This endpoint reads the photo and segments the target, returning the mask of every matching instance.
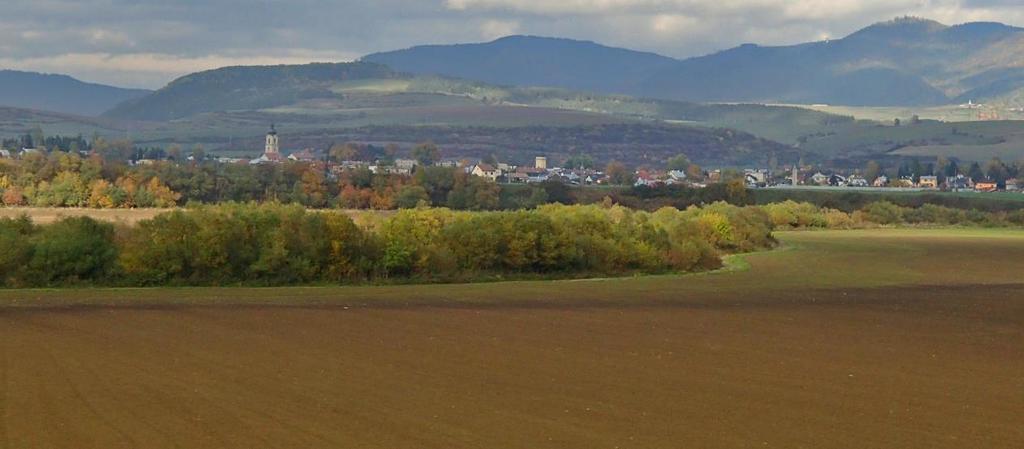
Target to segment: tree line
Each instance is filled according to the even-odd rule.
[[[695,271],[719,268],[722,253],[750,251],[772,246],[771,220],[763,210],[719,203],[702,208],[645,212],[609,205],[572,206],[548,205],[532,210],[492,212],[469,212],[440,208],[417,208],[386,214],[365,213],[356,220],[341,212],[312,211],[297,205],[265,204],[228,204],[171,211],[132,226],[99,222],[86,217],[68,218],[46,225],[35,225],[27,217],[0,220],[0,281],[6,287],[78,286],[280,285],[397,282],[442,282],[514,277],[566,277]]]
[[[912,209],[881,200],[850,213],[806,203],[788,201],[769,205],[740,207],[721,202],[682,210],[666,207],[650,213],[610,204],[580,206],[545,205],[532,210],[488,212],[457,211],[443,208],[414,208],[391,213],[363,213],[353,217],[337,211],[312,211],[297,205],[235,203],[175,210],[131,226],[101,222],[85,217],[65,218],[49,225],[36,225],[27,217],[0,220],[0,287],[116,286],[181,286],[349,284],[405,282],[451,282],[516,278],[559,278],[699,271],[720,268],[722,255],[772,247],[772,230],[804,228],[847,229],[887,226],[1024,226],[1024,211],[987,212],[926,205]]]
[[[960,209],[931,204],[925,204],[918,207],[906,207],[887,201],[875,201],[851,212],[820,206],[811,203],[789,200],[760,206],[769,216],[775,229],[809,228],[844,229],[871,228],[881,226],[958,226],[981,227],[1017,227],[1024,226],[1024,210],[1002,211],[989,212],[975,209]]]

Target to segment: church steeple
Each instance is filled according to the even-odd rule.
[[[279,155],[279,140],[277,134],[274,124],[271,124],[270,130],[268,132],[266,138],[265,155],[270,156]]]

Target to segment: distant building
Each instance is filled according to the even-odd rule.
[[[856,187],[860,188],[865,187],[869,187],[869,184],[867,180],[861,176],[856,175],[852,175],[847,178],[847,186],[852,187]]]
[[[280,163],[284,161],[284,158],[280,155],[279,138],[274,125],[272,124],[265,138],[265,151],[260,157],[251,161],[250,164],[255,165],[269,163]]]
[[[288,157],[289,160],[299,162],[314,162],[320,159],[318,155],[311,149],[308,148],[291,154]]]
[[[664,184],[665,175],[657,172],[644,170],[640,170],[636,172],[636,177],[635,186],[641,186],[654,187]]]
[[[665,181],[670,184],[682,184],[686,182],[688,177],[685,171],[679,170],[671,170],[667,174],[669,178]]]
[[[719,183],[722,179],[722,172],[719,168],[705,173],[706,180],[710,183]]]
[[[535,158],[535,168],[546,170],[548,168],[547,163],[547,158],[543,156],[539,156]]]
[[[371,165],[368,167],[371,172],[375,174],[387,174],[410,175],[418,164],[417,160],[409,159],[396,159],[392,165],[380,165],[382,164]]]
[[[549,179],[550,175],[548,170],[534,167],[518,167],[516,170],[516,179],[522,179],[525,175],[525,182],[536,183],[547,181]]]
[[[0,158],[11,158],[12,156],[10,151],[5,149],[0,149]]]
[[[1010,191],[1019,191],[1020,189],[1020,184],[1018,180],[1019,179],[1010,179],[1006,181],[1005,185],[1005,190]]]
[[[594,171],[588,174],[584,179],[584,183],[590,185],[596,184],[600,184],[605,182],[605,176],[603,173]]]
[[[980,192],[994,192],[998,190],[998,183],[995,181],[987,180],[975,182],[974,190]]]
[[[885,175],[880,175],[873,181],[872,186],[878,188],[887,187],[889,184],[889,178]]]
[[[958,174],[957,176],[946,179],[946,189],[953,191],[966,191],[971,190],[975,187],[972,179],[961,174]]]
[[[411,159],[395,159],[395,167],[403,174],[408,174],[412,172],[418,164],[418,161]]]
[[[771,177],[771,172],[766,169],[746,169],[744,172],[744,178],[747,185],[753,187],[766,187]]]
[[[820,172],[816,172],[816,173],[812,175],[809,179],[811,183],[817,185],[821,186],[828,185],[830,177]]]
[[[847,178],[838,174],[834,174],[828,177],[827,185],[835,187],[847,186],[848,182]]]
[[[921,176],[918,183],[918,187],[922,188],[931,189],[938,189],[939,185],[937,176]]]
[[[496,182],[501,175],[501,171],[497,168],[489,164],[482,163],[475,166],[472,171],[471,174],[475,176],[482,177],[489,179]]]
[[[528,174],[518,171],[507,173],[505,176],[507,182],[512,183],[523,184],[529,182],[529,175]]]

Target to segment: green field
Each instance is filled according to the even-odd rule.
[[[1024,112],[1013,111],[1010,104],[990,104],[989,107],[972,109],[956,105],[952,105],[921,107],[880,107],[858,106],[822,105],[786,105],[839,115],[852,116],[860,119],[891,123],[896,119],[907,121],[915,115],[924,120],[935,120],[947,122],[960,122],[985,121],[987,114],[998,114],[1003,120],[1024,120]]]
[[[1020,418],[1024,405],[1024,283],[1024,232],[984,230],[874,230],[870,231],[781,233],[782,249],[731,259],[728,269],[711,274],[598,280],[419,286],[239,289],[8,290],[0,293],[0,448],[240,447],[409,448],[493,448],[696,447],[933,448],[1012,447],[1024,439]]]

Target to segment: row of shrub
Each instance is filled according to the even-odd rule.
[[[1013,194],[935,192],[865,191],[821,188],[823,189],[751,189],[747,191],[747,203],[736,203],[730,200],[733,204],[747,204],[766,205],[790,201],[810,203],[820,207],[839,210],[851,213],[877,202],[889,202],[905,208],[919,208],[929,205],[965,210],[976,210],[986,212],[1011,212],[1024,207],[1024,194],[1017,197]]]
[[[904,225],[961,226],[996,227],[1009,227],[1024,226],[1024,210],[987,212],[973,209],[967,210],[930,204],[917,207],[905,207],[886,201],[873,202],[849,213],[804,202],[786,201],[759,207],[769,215],[774,228],[816,228],[843,229],[866,228],[880,226]]]
[[[0,254],[0,282],[7,287],[83,285],[161,286],[166,285],[291,285],[295,284],[470,280],[500,277],[565,277],[706,270],[721,266],[720,253],[757,250],[773,245],[771,219],[763,210],[719,203],[702,208],[665,209],[650,213],[620,207],[547,205],[534,210],[499,212],[459,212],[446,209],[421,208],[400,211],[391,215],[368,214],[358,217],[359,224],[344,213],[309,211],[300,206],[240,204],[208,206],[165,213],[132,226],[103,223],[87,218],[67,218],[49,225],[35,225],[28,218],[0,220],[0,247],[9,249]]]

